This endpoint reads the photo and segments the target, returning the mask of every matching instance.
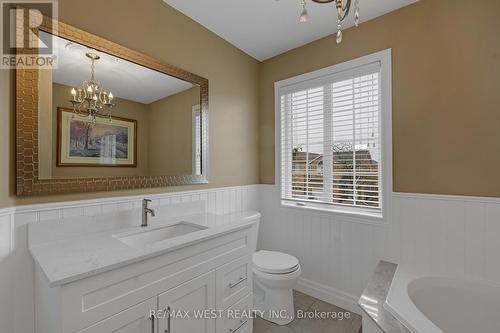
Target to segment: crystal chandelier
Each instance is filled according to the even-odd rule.
[[[352,0],[311,0],[317,3],[324,4],[335,2],[336,9],[337,13],[337,29],[336,40],[337,44],[341,43],[343,37],[342,28],[342,24],[348,15],[349,15],[352,3]],[[359,6],[359,0],[354,0],[354,8],[355,10],[354,17],[355,27],[359,26],[360,13]],[[306,7],[306,0],[302,0],[302,9],[299,20],[301,22],[306,22],[308,19],[308,13]]]
[[[91,75],[90,80],[84,81],[81,87],[71,89],[71,93],[72,97],[70,101],[73,107],[73,112],[78,115],[88,117],[94,123],[96,122],[96,118],[99,117],[106,118],[111,122],[111,109],[116,106],[113,102],[114,97],[112,93],[105,92],[101,83],[95,79],[95,62],[100,59],[99,55],[90,52],[85,54],[87,58],[91,60]]]

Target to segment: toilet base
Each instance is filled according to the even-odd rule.
[[[295,314],[293,300],[293,290],[281,290],[277,292],[270,293],[266,295],[266,299],[261,301],[254,301],[254,307],[257,311],[256,314],[263,319],[274,323],[278,325],[285,325],[293,321],[295,317]]]
[[[279,325],[285,325],[293,321],[295,317],[294,303],[293,298],[293,289],[301,273],[300,265],[297,270],[287,275],[287,279],[283,280],[284,276],[274,276],[258,272],[254,272],[254,308],[257,315],[263,319]]]

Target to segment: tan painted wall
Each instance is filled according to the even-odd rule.
[[[319,40],[266,61],[260,66],[260,177],[262,183],[274,183],[274,82],[280,80],[388,48],[393,48],[393,140],[394,190],[401,192],[431,193],[457,195],[500,196],[500,141],[497,137],[500,133],[500,22],[500,0],[484,0],[471,2],[466,0],[423,0],[415,4],[362,24],[357,28],[346,30],[341,46],[336,44],[333,36]]]
[[[193,88],[168,97],[150,104],[148,107],[149,119],[149,171],[151,175],[188,175],[192,173],[192,106],[200,104],[200,87],[194,87]]]
[[[13,71],[4,70],[0,70],[0,208],[12,206],[14,201],[12,194],[12,190],[14,181],[14,176],[12,172],[14,165],[14,142],[13,136],[14,130],[13,126],[14,116],[14,104],[15,100],[14,89],[14,78]]]
[[[230,45],[180,13],[157,0],[133,1],[59,0],[61,20],[151,55],[208,78],[210,82],[210,187],[259,183],[259,160],[261,183],[274,183],[274,123],[273,82],[387,48],[393,48],[393,119],[394,191],[408,192],[500,196],[498,182],[500,116],[498,110],[500,103],[500,40],[498,36],[500,25],[497,15],[500,11],[500,2],[496,0],[480,0],[471,5],[468,0],[424,0],[346,31],[344,41],[339,47],[330,36],[271,59],[261,64]],[[0,207],[18,204],[190,189],[200,186],[175,187],[163,189],[83,194],[26,199],[14,198],[14,111],[13,78],[8,71],[0,71],[0,132],[9,140],[0,140]],[[89,6],[101,8],[91,17],[82,14]]]
[[[97,0],[59,0],[59,17],[62,21],[142,52],[202,76],[209,80],[210,115],[210,184],[201,186],[188,186],[115,192],[106,192],[32,198],[17,198],[14,194],[14,143],[13,116],[14,112],[13,81],[9,79],[8,71],[0,70],[0,98],[0,126],[6,140],[0,140],[0,151],[2,158],[0,162],[0,208],[14,204],[23,204],[83,199],[112,196],[186,190],[204,187],[216,187],[259,183],[258,152],[258,62],[190,19],[159,0],[136,0],[132,1],[112,0],[103,1]],[[81,15],[88,12],[88,8],[100,8],[89,15]]]

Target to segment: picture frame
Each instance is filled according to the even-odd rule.
[[[98,117],[94,123],[87,117],[83,117],[76,114],[70,109],[62,107],[57,107],[57,161],[56,165],[59,167],[137,167],[137,120],[114,116],[104,118]]]

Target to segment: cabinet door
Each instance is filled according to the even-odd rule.
[[[157,299],[156,297],[138,304],[117,314],[87,328],[79,332],[82,333],[156,333],[156,322],[150,319],[150,311],[155,311],[157,308]]]
[[[165,318],[159,317],[158,322],[158,333],[215,333],[215,318],[210,318],[210,316],[199,316],[204,310],[215,310],[215,272],[211,272],[187,282],[160,295],[158,299],[158,307],[159,311],[166,311],[171,314],[169,319],[167,315]]]

